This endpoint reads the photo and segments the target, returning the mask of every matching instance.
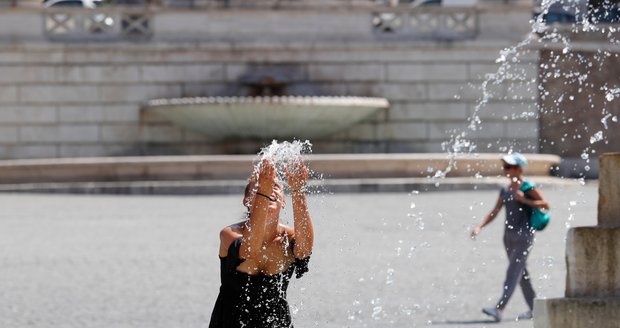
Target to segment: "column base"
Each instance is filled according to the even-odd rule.
[[[568,298],[546,299],[536,299],[534,309],[534,328],[581,328],[585,327],[608,328],[617,328],[620,322],[620,297],[601,298],[590,297],[586,298]]]

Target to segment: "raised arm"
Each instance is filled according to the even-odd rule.
[[[292,193],[292,199],[294,223],[295,235],[295,244],[294,253],[296,258],[302,259],[308,257],[312,253],[314,237],[313,224],[308,209],[305,191],[308,177],[308,169],[301,159],[288,167],[286,171],[288,183]]]
[[[266,229],[266,222],[268,214],[270,198],[261,195],[272,197],[276,175],[274,165],[267,160],[263,160],[260,166],[260,170],[258,178],[258,188],[251,207],[248,227],[243,230],[243,242],[240,247],[240,257],[245,259],[258,257],[261,251],[264,242]]]
[[[501,196],[498,198],[494,207],[485,217],[482,221],[471,230],[470,234],[472,238],[474,238],[479,234],[483,227],[484,227],[494,220],[497,215],[500,211],[503,206],[503,200]]]

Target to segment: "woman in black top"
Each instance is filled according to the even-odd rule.
[[[281,183],[277,181],[274,165],[267,160],[263,160],[258,169],[258,175],[254,174],[247,185],[243,203],[249,210],[249,216],[247,220],[225,227],[220,233],[221,288],[211,317],[210,328],[234,328],[238,327],[251,328],[293,328],[286,296],[288,284],[295,270],[297,279],[309,270],[307,266],[313,245],[313,226],[307,206],[305,191],[308,175],[308,170],[303,161],[296,161],[285,171],[291,192],[294,222],[294,228],[279,223],[280,210],[286,205]]]

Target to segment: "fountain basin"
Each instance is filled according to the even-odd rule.
[[[216,140],[258,138],[264,139],[279,138],[317,139],[340,131],[382,110],[389,108],[389,102],[384,98],[356,97],[298,97],[292,96],[276,97],[203,97],[160,99],[151,100],[143,110],[149,112],[153,112],[171,121],[177,125],[208,136]]]

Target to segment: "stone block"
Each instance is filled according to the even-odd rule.
[[[0,66],[0,83],[25,83],[32,82],[55,82],[55,71],[54,67],[48,66],[34,66]]]
[[[424,123],[414,123],[396,122],[386,124],[385,131],[385,139],[390,140],[415,140],[419,141],[422,140],[424,141],[428,139],[429,129],[428,124]]]
[[[467,126],[465,122],[461,123],[453,122],[428,122],[428,136],[429,140],[442,140],[446,141],[450,140],[451,136],[455,135],[460,134],[462,130],[465,130]]]
[[[400,84],[396,84],[392,83],[388,84],[375,85],[373,89],[373,93],[377,96],[384,97],[391,101],[405,101],[410,100],[419,101],[426,100],[428,91],[427,92],[428,85],[424,84],[408,83]]]
[[[508,100],[516,101],[520,100],[529,101],[533,101],[537,99],[538,95],[538,83],[518,82],[508,82],[504,84],[506,88],[505,97]]]
[[[466,103],[454,102],[428,103],[401,102],[399,103],[392,103],[389,110],[389,121],[410,120],[428,120],[432,121],[453,120],[465,120],[468,116],[468,106]]]
[[[0,123],[13,123],[17,124],[38,123],[55,123],[57,120],[56,108],[49,106],[34,107],[32,106],[6,106],[6,108],[0,108]]]
[[[166,125],[162,126],[146,126],[141,129],[141,140],[147,142],[159,142],[168,143],[177,141],[181,141],[183,138],[183,131],[179,128],[175,126],[169,126]]]
[[[369,97],[373,97],[378,95],[373,94],[377,84],[382,82],[349,82],[346,86],[346,95],[356,96]]]
[[[101,141],[105,143],[137,143],[140,139],[140,126],[136,124],[120,124],[116,125],[103,125],[100,127],[101,131]]]
[[[508,138],[529,139],[534,139],[538,137],[539,133],[538,121],[534,120],[523,122],[515,121],[511,120],[505,122],[505,132],[504,136]],[[484,131],[485,127],[484,122],[480,128]]]
[[[183,141],[186,143],[202,143],[209,142],[210,140],[207,136],[193,131],[188,130],[184,130],[182,131],[183,135]]]
[[[389,64],[387,67],[387,81],[408,82],[441,81],[463,81],[467,80],[467,66],[463,64],[451,64],[447,63],[443,64],[430,63],[426,64]]]
[[[483,96],[481,86],[472,84],[458,83],[450,83],[447,82],[443,83],[428,83],[428,95],[430,100],[443,101],[454,101],[458,100],[467,101],[479,101]],[[489,85],[488,87],[490,99],[496,99],[504,96],[504,88],[493,85]]]
[[[18,137],[19,133],[18,132],[18,128],[13,126],[0,126],[0,143],[6,144],[9,143],[14,143],[18,141]]]
[[[90,157],[113,156],[117,156],[120,154],[124,155],[129,153],[132,146],[132,144],[117,144],[85,143],[83,144],[63,144],[59,146],[59,157]],[[137,155],[144,155],[142,154],[134,154]]]
[[[196,97],[219,96],[238,96],[243,93],[238,90],[241,89],[237,86],[224,83],[196,82],[189,82],[185,83],[182,83],[182,97]]]
[[[64,144],[59,147],[59,157],[89,157],[110,156],[115,154],[108,145],[96,144],[76,144],[72,145]]]
[[[474,47],[465,46],[454,52],[454,47],[439,45],[433,42],[425,43],[416,43],[415,48],[405,47],[398,47],[397,45],[392,49],[385,47],[384,54],[387,61],[404,62],[402,61],[424,63],[443,62],[448,64],[470,62],[474,61],[481,62],[494,62],[497,58],[497,49],[510,45],[506,43],[487,45],[478,45]],[[384,58],[382,55],[380,58]]]
[[[508,102],[490,102],[480,107],[475,114],[483,120],[501,120],[524,119],[538,119],[538,110],[535,102],[516,102],[512,103]],[[471,112],[473,113],[478,103],[470,103]]]
[[[122,142],[136,143],[141,142],[159,142],[168,143],[183,140],[183,131],[176,127],[167,125],[143,126],[127,124],[121,125],[101,125],[101,138],[103,142],[111,142],[115,143]]]
[[[70,106],[62,106],[58,109],[59,115],[59,121],[63,123],[105,123],[132,122],[138,122],[140,119],[140,107],[128,105],[90,106],[86,105],[82,106]]]
[[[138,68],[134,65],[121,65],[109,64],[111,65],[99,66],[78,66],[74,65],[60,66],[56,67],[56,80],[59,82],[68,82],[73,83],[78,82],[96,82],[100,83],[119,82],[135,82],[140,81],[140,73]]]
[[[287,64],[274,63],[270,64],[225,64],[226,77],[226,81],[233,82],[237,82],[241,80],[253,80],[257,81],[265,77],[272,77],[277,81],[286,83],[297,82],[303,82],[308,80],[308,75],[306,71],[305,65],[299,64]]]
[[[99,87],[100,91],[100,103],[122,103],[129,102],[142,103],[149,100],[159,98],[173,98],[181,96],[181,85],[150,84],[148,85],[102,85]]]
[[[620,298],[559,298],[555,299],[536,299],[534,307],[534,328],[583,328],[587,327],[606,328],[617,328],[620,321]]]
[[[14,86],[4,86],[0,87],[0,104],[5,103],[17,103],[18,101],[18,88]]]
[[[3,147],[6,149],[0,152],[0,156],[4,159],[20,159],[43,158],[54,158],[59,156],[58,151],[58,146],[53,144],[43,145],[31,145],[22,145],[7,147]]]
[[[0,35],[3,39],[14,40],[24,39],[25,40],[42,40],[42,31],[44,30],[43,21],[40,14],[38,15],[32,13],[25,10],[15,10],[10,9],[0,11],[0,29],[1,33]],[[7,1],[1,1],[6,4]]]
[[[511,63],[508,72],[500,71],[500,64],[490,62],[488,63],[470,63],[469,67],[468,76],[470,81],[482,81],[487,80],[487,74],[498,74],[499,70],[499,78],[504,78],[510,80],[526,80],[536,79],[538,72],[537,64],[532,62],[517,64]]]
[[[486,80],[489,74],[496,74],[501,64],[493,63],[491,60],[487,63],[470,63],[468,69],[468,77],[470,81],[482,81]]]
[[[99,101],[99,92],[97,86],[65,85],[25,85],[20,87],[20,102],[25,103],[42,103],[46,104],[53,103],[57,104],[80,103],[93,103]]]
[[[384,130],[380,126],[376,124],[366,123],[360,123],[348,128],[344,131],[342,131],[346,133],[347,139],[356,140],[375,140],[380,139],[378,130]]]
[[[216,64],[188,65],[183,65],[175,64],[171,65],[145,65],[141,67],[141,80],[147,82],[185,82],[208,81],[224,81],[225,77],[224,66]]]
[[[87,142],[95,142],[99,141],[99,127],[96,125],[63,125],[59,126],[23,126],[19,128],[19,139],[23,142],[50,143],[64,143]]]
[[[380,81],[384,80],[384,74],[383,65],[377,64],[337,64],[339,65],[331,64],[322,64],[324,65],[311,64],[308,68],[309,80],[320,81]]]
[[[343,83],[340,80],[335,82],[327,83],[317,83],[311,84],[307,83],[299,84],[291,84],[287,89],[291,91],[299,90],[298,92],[304,91],[312,95],[339,96],[343,96],[350,95],[349,91],[350,85]],[[372,93],[371,96],[375,96]]]
[[[385,152],[390,153],[423,153],[434,152],[439,153],[443,152],[440,142],[427,142],[419,141],[421,142],[401,141],[392,141],[386,145],[386,149]],[[432,173],[428,173],[428,175],[432,175]]]
[[[566,251],[567,273],[565,297],[605,297],[620,296],[620,227],[611,228],[605,227],[577,227],[569,230],[566,243]]]
[[[599,163],[599,192],[598,215],[598,226],[620,226],[620,153],[607,153],[600,156]],[[620,242],[617,246],[620,247]]]

